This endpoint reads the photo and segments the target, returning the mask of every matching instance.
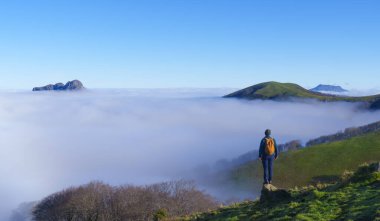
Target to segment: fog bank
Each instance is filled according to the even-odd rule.
[[[100,180],[112,185],[129,184],[144,184],[186,177],[184,172],[203,164],[212,163],[219,159],[235,157],[257,147],[266,127],[272,129],[274,137],[281,143],[294,139],[307,140],[321,135],[334,133],[343,128],[371,123],[380,119],[379,112],[359,111],[355,104],[345,103],[321,103],[313,101],[305,103],[285,103],[266,101],[249,101],[218,98],[232,89],[208,90],[197,90],[185,89],[169,90],[91,90],[77,93],[63,92],[0,92],[0,145],[1,149],[0,160],[0,219],[6,216],[21,203],[34,201],[67,187],[86,183],[95,180]]]

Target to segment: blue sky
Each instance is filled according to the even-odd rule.
[[[34,0],[30,1],[10,0],[0,2],[0,89],[26,89],[54,82],[64,82],[74,79],[81,79],[89,88],[155,88],[178,87],[243,87],[265,81],[274,80],[284,82],[295,82],[307,87],[314,86],[319,83],[339,84],[345,87],[362,89],[379,87],[380,65],[380,1],[372,0],[325,0],[306,1],[280,0],[276,1],[232,0],[185,0],[102,0]]]

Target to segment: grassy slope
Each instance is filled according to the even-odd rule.
[[[343,182],[332,185],[316,187],[310,187],[300,190],[294,190],[290,191],[292,196],[284,200],[270,203],[257,201],[251,202],[246,202],[223,208],[203,214],[196,214],[190,217],[183,218],[178,220],[216,221],[259,220],[360,220],[380,220],[380,172],[374,172],[370,170],[368,166],[364,166],[351,178]]]
[[[323,101],[338,101],[361,102],[374,102],[375,100],[380,99],[380,95],[367,96],[361,97],[347,97],[328,95],[320,93],[310,91],[296,84],[290,83],[268,82],[258,84],[235,92],[224,97],[232,97],[250,99],[284,99],[292,97],[299,98],[304,98],[315,99]]]
[[[310,183],[315,177],[319,177],[319,180],[334,178],[340,175],[345,169],[352,170],[364,162],[376,161],[380,160],[380,132],[376,132],[342,141],[313,146],[300,150],[286,152],[280,155],[274,166],[274,184],[284,188],[298,186],[302,186]],[[260,187],[261,184],[257,180],[261,182],[262,172],[262,167],[259,161],[256,160],[233,170],[231,173],[231,179],[242,188],[251,189],[253,185]]]

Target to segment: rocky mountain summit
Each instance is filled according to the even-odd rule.
[[[73,91],[80,90],[84,89],[83,83],[78,80],[72,80],[74,81],[70,81],[65,84],[61,83],[51,84],[45,86],[39,87],[35,87],[34,86],[33,91]]]

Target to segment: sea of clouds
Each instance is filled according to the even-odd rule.
[[[39,200],[48,195],[68,187],[84,184],[94,180],[99,180],[113,185],[130,184],[139,185],[188,177],[186,172],[200,165],[211,164],[220,159],[230,159],[257,148],[265,129],[270,128],[279,144],[295,139],[304,141],[322,135],[334,133],[347,127],[363,125],[380,120],[379,112],[362,111],[356,104],[346,103],[321,103],[316,101],[294,102],[250,101],[219,98],[233,89],[144,89],[129,90],[120,90],[88,90],[76,93],[64,92],[28,92],[22,91],[0,92],[0,220],[5,220],[20,203]]]

